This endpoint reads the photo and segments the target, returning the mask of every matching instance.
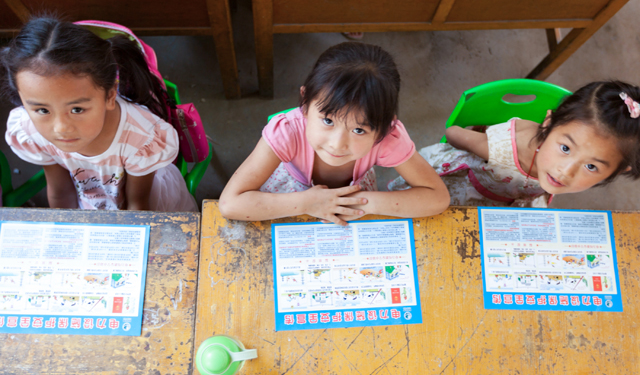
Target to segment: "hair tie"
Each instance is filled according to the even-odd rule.
[[[626,105],[630,113],[630,117],[633,118],[638,118],[640,115],[640,104],[634,100],[624,92],[621,92],[619,95]]]

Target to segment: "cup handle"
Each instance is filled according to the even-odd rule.
[[[247,360],[257,358],[257,349],[246,349],[246,350],[239,352],[229,352],[230,356],[231,356],[232,362]]]

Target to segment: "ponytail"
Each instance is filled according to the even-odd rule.
[[[125,36],[119,35],[106,40],[111,44],[111,50],[117,64],[118,68],[119,83],[118,88],[119,94],[129,101],[146,106],[151,112],[165,120],[169,119],[165,104],[160,101],[164,98],[163,88],[158,78],[150,72],[144,56],[137,44]]]

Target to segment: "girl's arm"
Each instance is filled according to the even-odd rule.
[[[47,184],[47,196],[50,208],[78,208],[78,200],[76,188],[68,170],[58,164],[46,165],[43,167]]]
[[[127,205],[127,210],[150,210],[150,206],[149,199],[154,179],[155,172],[142,176],[127,175],[126,178],[125,190]]]
[[[345,196],[360,190],[360,186],[351,186],[335,189],[329,189],[325,186],[315,186],[308,190],[301,192],[276,194],[260,192],[260,187],[265,183],[280,164],[280,160],[262,137],[254,150],[233,175],[221,194],[219,207],[223,216],[230,219],[249,221],[260,221],[306,214],[320,218],[337,224],[346,225],[345,221],[335,215],[356,215],[364,212],[359,209],[350,208],[345,206],[366,204],[366,199]]]
[[[360,192],[350,195],[365,198],[370,202],[365,206],[351,206],[351,207],[364,210],[367,214],[374,214],[404,217],[422,217],[440,214],[449,206],[450,198],[447,188],[442,180],[435,171],[418,152],[414,152],[410,159],[395,168],[397,172],[401,175],[412,188],[400,191],[378,191],[372,192],[368,191]],[[352,220],[361,216],[341,216],[345,220]]]
[[[447,138],[447,142],[457,149],[468,151],[477,155],[487,161],[489,157],[488,141],[486,133],[477,132],[469,129],[465,129],[458,126],[451,126],[444,131]]]

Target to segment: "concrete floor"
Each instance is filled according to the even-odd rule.
[[[257,142],[268,115],[297,105],[299,88],[318,56],[330,46],[346,40],[339,33],[297,34],[274,35],[275,98],[271,100],[261,99],[258,94],[250,0],[239,0],[232,15],[236,49],[243,100],[225,101],[212,37],[148,37],[144,38],[157,52],[161,72],[165,77],[178,85],[182,102],[195,102],[209,134],[215,142],[214,149],[224,174],[230,176],[252,150]],[[447,118],[464,90],[489,81],[526,76],[548,52],[544,30],[496,30],[479,31],[366,33],[363,41],[381,46],[395,57],[403,82],[400,94],[400,117],[418,148],[439,142]],[[640,35],[635,26],[640,18],[640,1],[632,0],[549,77],[548,81],[573,91],[585,84],[595,80],[618,79],[639,85]],[[581,193],[555,197],[552,207],[581,209],[640,210],[640,182],[620,178],[612,184]],[[205,198],[217,198],[225,183],[209,169],[198,189],[198,202]],[[4,142],[0,142],[0,148],[9,159],[11,166],[21,172],[14,175],[14,183],[19,183],[35,173],[35,168],[16,158]],[[394,170],[380,170],[377,178],[381,187],[397,175]],[[0,121],[5,122],[10,108],[8,103],[0,103]],[[33,200],[37,206],[46,206],[46,197],[42,193]]]

